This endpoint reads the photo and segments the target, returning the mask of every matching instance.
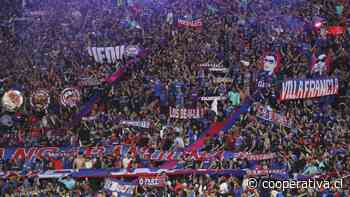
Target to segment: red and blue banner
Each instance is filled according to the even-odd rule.
[[[256,160],[266,160],[275,158],[278,156],[274,153],[262,154],[253,154],[242,152],[236,153],[228,151],[220,151],[208,153],[201,151],[170,151],[152,150],[148,148],[143,148],[135,147],[128,145],[114,145],[112,146],[86,147],[45,147],[37,148],[39,147],[27,148],[0,148],[0,159],[7,160],[15,160],[19,159],[24,160],[31,160],[36,159],[41,160],[44,158],[62,158],[65,156],[75,156],[79,154],[86,156],[97,156],[118,154],[122,158],[129,154],[137,155],[141,160],[169,161],[180,160],[184,156],[189,157],[195,160],[204,159],[214,160],[219,159],[230,159],[235,158],[239,159]]]

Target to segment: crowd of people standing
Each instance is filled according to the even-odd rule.
[[[285,170],[288,178],[298,175],[312,176],[323,175],[332,180],[346,177],[350,170],[349,139],[349,79],[350,54],[349,3],[344,0],[307,1],[303,0],[245,0],[157,1],[153,0],[137,1],[56,0],[44,1],[29,0],[18,6],[10,3],[4,7],[7,15],[1,16],[0,47],[0,66],[4,69],[0,74],[0,96],[11,90],[18,90],[24,98],[24,103],[13,111],[3,107],[0,114],[0,147],[7,149],[38,147],[93,147],[119,145],[163,151],[183,151],[203,137],[203,146],[197,150],[207,153],[225,151],[235,153],[248,153],[253,155],[276,154],[273,159],[252,160],[221,157],[213,161],[206,158],[194,158],[190,155],[182,156],[173,167],[179,169],[219,169],[263,170],[270,169]],[[348,196],[349,179],[343,178],[343,188],[308,190],[250,190],[244,185],[249,176],[217,175],[193,175],[189,178],[183,175],[169,176],[163,189],[138,187],[133,195],[149,196],[268,196],[273,193],[277,196]],[[161,168],[167,161],[146,161],[132,151],[124,156],[116,154],[88,156],[78,153],[66,156],[47,156],[41,159],[14,158],[10,160],[0,159],[2,172],[17,171],[42,171],[64,169],[109,169]],[[103,190],[103,179],[51,180],[16,176],[5,178],[0,182],[2,196],[33,196],[103,196],[108,194]],[[339,79],[339,89],[337,94],[308,99],[280,100],[281,83],[290,79],[317,79],[326,77]],[[129,56],[125,53],[117,61],[109,62],[106,52],[102,52],[104,59],[97,61],[96,54],[89,51],[89,47],[104,47],[137,46],[143,55]],[[238,112],[240,116],[231,128],[223,129],[213,136],[206,134],[213,124],[221,123]],[[324,53],[332,60],[328,69],[310,70],[314,56],[318,58]],[[264,56],[280,55],[279,71],[270,72],[264,68]],[[62,92],[69,87],[80,92],[72,106],[65,106],[62,102]],[[261,107],[286,118],[287,126],[261,117]],[[107,79],[121,68],[128,65],[118,79],[111,84]],[[38,90],[45,91],[44,96],[34,100]],[[247,102],[251,104],[245,112],[240,112]],[[74,188],[66,186],[67,181],[74,181]],[[341,28],[340,32],[333,32],[332,27]],[[83,116],[78,115],[87,109]]]

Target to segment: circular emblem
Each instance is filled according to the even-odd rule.
[[[24,100],[22,95],[21,92],[20,92],[16,90],[9,90],[11,91],[7,91],[2,98],[2,104],[5,109],[9,111],[13,111],[18,108],[23,104],[23,100]]]
[[[40,90],[33,92],[30,98],[30,102],[31,106],[38,110],[42,110],[47,109],[50,103],[50,98],[49,93],[45,90]]]
[[[78,89],[74,88],[66,88],[61,92],[60,99],[62,105],[66,107],[76,107],[80,100],[80,94]]]
[[[139,185],[143,186],[142,185],[144,184],[144,180],[141,176],[139,179]]]

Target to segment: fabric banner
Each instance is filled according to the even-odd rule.
[[[117,196],[133,196],[134,191],[136,187],[137,186],[132,183],[131,183],[123,181],[111,179],[107,179],[105,182],[104,189],[105,189],[111,192],[116,193],[117,193]]]
[[[266,107],[262,106],[257,106],[257,110],[256,108],[257,113],[257,117],[274,123],[280,125],[290,128],[292,128],[293,122],[288,119],[288,117],[281,114],[279,114],[272,110]]]
[[[268,88],[272,86],[273,85],[269,82],[264,80],[258,80],[256,83],[257,88]]]
[[[207,101],[222,100],[226,100],[227,98],[228,97],[220,96],[212,96],[208,97],[200,97],[200,100],[203,101]]]
[[[159,187],[163,187],[165,184],[165,179],[160,176],[142,176],[138,177],[138,184],[141,186],[146,186]]]
[[[119,154],[121,158],[125,157],[129,154],[137,155],[141,160],[169,161],[180,160],[184,156],[192,158],[194,160],[205,159],[209,160],[224,159],[226,160],[236,158],[236,159],[259,160],[266,160],[275,158],[276,154],[272,153],[266,154],[254,155],[247,153],[242,152],[236,153],[228,151],[221,151],[208,153],[201,151],[169,151],[153,150],[146,148],[133,147],[129,145],[115,145],[111,146],[89,147],[84,148],[82,147],[45,147],[37,148],[39,147],[25,148],[0,148],[0,159],[5,160],[27,159],[31,160],[36,159],[41,160],[49,157],[62,158],[65,156],[74,156],[78,154],[82,154],[85,156],[93,156],[100,157],[98,156],[108,155]]]
[[[217,64],[213,63],[208,63],[200,64],[199,67],[210,68],[223,68],[223,64],[222,63],[224,62],[221,62]]]
[[[125,121],[121,121],[120,124],[132,126],[144,128],[150,128],[151,123],[148,121],[131,121],[123,120]]]
[[[321,96],[333,95],[337,94],[339,89],[339,83],[337,78],[324,78],[320,79],[302,79],[288,80],[282,83],[282,88],[280,94],[280,100],[301,99],[308,98],[323,97]]]
[[[125,51],[125,46],[123,45],[119,46],[113,47],[88,47],[88,52],[90,56],[94,58],[94,60],[98,63],[115,63],[123,58]]]
[[[179,19],[177,24],[179,25],[177,26],[184,27],[190,27],[197,28],[202,27],[203,24],[201,19],[193,20],[187,20]]]
[[[206,110],[203,108],[192,108],[194,109],[186,108],[174,108],[170,107],[169,110],[169,112],[170,118],[187,119],[199,119],[203,117],[204,117]]]
[[[94,58],[94,60],[98,63],[108,63],[113,64],[118,62],[116,61],[123,59],[123,57],[127,56],[131,56],[133,57],[139,54],[140,50],[138,46],[132,45],[128,46],[122,45],[121,46],[111,47],[88,47],[88,52],[90,56]]]
[[[227,68],[209,68],[209,71],[216,72],[228,73],[229,71],[229,69]]]

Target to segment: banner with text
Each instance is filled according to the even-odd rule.
[[[280,100],[302,99],[307,98],[312,98],[333,95],[337,94],[339,89],[339,83],[337,78],[322,78],[320,79],[302,79],[288,80],[282,83],[282,88],[280,94]]]
[[[199,67],[208,68],[223,68],[223,62],[219,62],[221,63],[207,63],[199,64]]]
[[[128,46],[122,45],[121,46],[111,47],[88,47],[88,52],[90,56],[94,58],[94,60],[98,63],[107,63],[112,64],[117,63],[117,61],[122,59],[126,56],[137,56],[140,50],[138,46],[132,45]]]
[[[161,161],[170,160],[168,161],[180,160],[184,156],[189,157],[195,160],[202,159],[212,160],[221,159],[230,159],[234,158],[238,159],[257,160],[266,160],[271,159],[277,157],[276,153],[262,154],[256,155],[248,153],[242,152],[236,153],[228,151],[221,151],[208,153],[201,151],[187,152],[189,151],[167,151],[155,150],[147,148],[141,148],[123,144],[123,145],[104,146],[94,147],[45,147],[37,148],[39,147],[27,148],[0,148],[0,160],[11,160],[13,161],[18,159],[23,160],[29,159],[30,160],[35,160],[33,159],[41,160],[49,157],[62,158],[66,156],[74,156],[80,154],[87,156],[100,156],[117,154],[122,158],[126,157],[129,154],[133,155],[137,155],[141,160],[148,160]]]
[[[163,187],[165,184],[165,179],[161,176],[141,176],[139,177],[138,178],[138,184],[141,186],[160,187]]]
[[[170,118],[187,119],[199,119],[203,117],[204,117],[206,110],[203,108],[192,108],[194,109],[186,108],[174,108],[170,107],[169,111],[170,115]]]
[[[178,26],[181,27],[188,27],[197,28],[202,27],[203,24],[201,19],[193,20],[189,20],[179,19],[178,22]]]

